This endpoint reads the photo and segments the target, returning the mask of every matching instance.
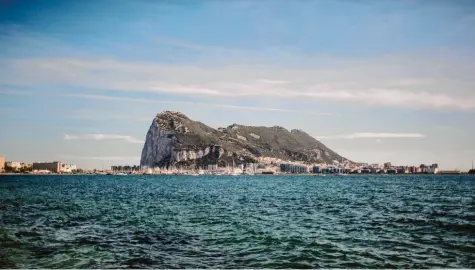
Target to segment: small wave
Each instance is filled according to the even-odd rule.
[[[130,267],[134,267],[149,266],[153,265],[155,262],[155,261],[149,258],[144,257],[140,257],[138,258],[134,258],[123,261],[121,264],[126,265]]]
[[[25,237],[38,237],[41,235],[37,232],[31,231],[20,231],[16,233],[15,232],[15,236],[20,237],[18,238]]]

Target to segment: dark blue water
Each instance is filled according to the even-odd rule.
[[[323,177],[301,176],[251,176],[245,177],[215,176],[0,176],[0,266],[24,268],[275,268],[434,268],[475,268],[475,178],[470,176],[357,176]]]

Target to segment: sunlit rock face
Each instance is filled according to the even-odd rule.
[[[211,164],[216,164],[223,166],[233,163],[237,165],[256,162],[258,158],[268,157],[284,161],[311,163],[324,163],[331,164],[335,162],[346,163],[352,163],[347,159],[342,157],[306,133],[300,130],[293,130],[289,131],[282,127],[258,127],[233,124],[225,128],[214,129],[200,122],[192,120],[180,112],[165,111],[158,114],[153,120],[147,133],[141,157],[141,166],[154,167],[166,167],[178,165],[189,166],[205,166]]]

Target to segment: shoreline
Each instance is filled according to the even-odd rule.
[[[199,175],[200,176],[258,176],[262,175],[271,176],[317,176],[321,177],[330,176],[342,176],[340,177],[349,176],[427,176],[436,176],[459,175],[473,175],[466,172],[462,172],[458,173],[448,173],[426,174],[361,174],[363,173],[355,174],[346,174],[342,175],[336,174],[286,174],[282,173],[266,174],[258,174],[250,175],[246,174],[232,175],[224,175],[226,174],[218,175],[209,174]],[[23,173],[0,173],[0,176],[49,176],[192,176],[194,175],[186,174],[131,174],[119,175],[111,174],[113,175],[101,174],[90,173],[72,174],[65,174],[53,173],[45,174]]]

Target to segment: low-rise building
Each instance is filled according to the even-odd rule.
[[[288,173],[308,173],[308,167],[306,166],[294,164],[281,164],[280,167],[281,172]]]
[[[62,169],[62,163],[59,161],[54,161],[52,162],[35,162],[33,163],[32,168],[34,171],[47,170],[54,173],[61,173]]]
[[[7,161],[6,163],[5,161],[4,169],[8,171],[15,172],[20,171],[22,167],[22,162]]]
[[[73,164],[61,164],[61,172],[64,173],[72,173],[76,171],[77,171],[77,166]]]
[[[417,172],[417,168],[414,166],[410,166],[407,168],[407,172],[411,174],[413,174]]]
[[[0,173],[3,172],[4,172],[5,166],[5,158],[2,156],[0,156]]]
[[[216,164],[208,164],[207,169],[209,171],[214,171],[218,170],[218,165]]]
[[[365,174],[370,174],[372,172],[370,168],[364,168],[362,169],[361,169],[360,173]]]
[[[430,174],[437,174],[439,171],[439,169],[437,168],[430,167],[426,167],[423,169],[423,173]]]
[[[396,173],[399,174],[405,174],[406,172],[406,168],[402,167],[398,167],[396,170]]]
[[[136,165],[113,165],[115,166],[111,166],[111,170],[117,172],[127,172],[140,171],[140,166]],[[146,169],[148,168],[143,168]]]
[[[397,172],[397,170],[393,168],[389,169],[387,169],[386,172],[388,174],[396,174]]]

